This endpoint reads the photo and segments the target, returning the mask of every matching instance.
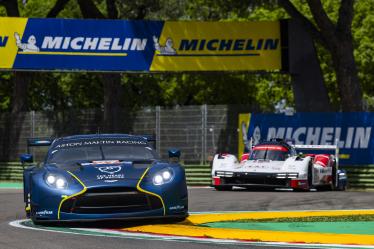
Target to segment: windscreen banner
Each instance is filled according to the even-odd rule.
[[[65,71],[109,71],[132,72],[193,71],[232,71],[255,70],[281,70],[281,45],[280,22],[276,21],[266,22],[210,22],[178,21],[174,22],[154,21],[98,20],[17,18],[0,17],[0,69],[6,70]]]
[[[245,123],[244,118],[240,119],[240,116],[248,117],[247,140],[243,142],[248,144],[252,138],[253,144],[275,138],[280,138],[292,141],[296,144],[305,145],[332,145],[337,144],[339,148],[340,157],[340,165],[354,166],[355,165],[367,165],[374,164],[374,139],[372,135],[372,127],[374,127],[374,113],[364,112],[359,112],[355,113],[296,113],[292,116],[288,116],[283,114],[240,114],[239,118],[240,133],[243,133],[243,126]],[[239,154],[242,153],[239,149]],[[331,151],[330,154],[335,154]]]

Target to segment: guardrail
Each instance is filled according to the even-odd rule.
[[[340,167],[342,168],[346,170],[347,170],[349,185],[349,189],[358,190],[362,189],[363,190],[374,190],[374,165],[369,165],[364,167],[360,166],[354,167],[355,166],[345,167]]]
[[[364,166],[359,166],[341,167],[347,170],[349,183],[349,189],[354,190],[374,190],[374,165],[370,165],[363,167]],[[184,165],[186,173],[187,184],[191,186],[209,186],[211,183],[211,165]],[[17,162],[0,162],[0,181],[22,181],[23,175],[23,168],[21,163]]]
[[[19,162],[0,162],[0,181],[22,181],[23,179],[23,168],[21,163]]]

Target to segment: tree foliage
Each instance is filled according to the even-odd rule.
[[[293,103],[293,96],[289,76],[277,73],[222,73],[177,73],[121,75],[121,83],[123,90],[123,98],[122,105],[133,108],[151,105],[225,104],[246,104],[263,111],[273,111],[274,106],[280,99],[286,99],[288,103]],[[181,0],[165,0],[113,1],[116,12],[110,12],[107,7],[110,0],[95,0],[93,2],[100,12],[108,18],[163,20],[216,20],[220,21],[235,20],[276,20],[289,17],[285,10],[277,5],[277,1],[251,1],[197,0],[193,1]],[[30,84],[28,107],[31,110],[58,110],[72,108],[103,108],[103,85],[99,74],[93,73],[35,73],[33,80]],[[355,14],[352,24],[355,58],[357,62],[358,74],[369,110],[374,110],[374,89],[373,85],[374,59],[374,46],[371,42],[374,38],[374,32],[372,28],[374,21],[373,0],[356,1],[354,6]],[[28,0],[26,5],[19,4],[20,15],[27,17],[47,17],[59,3],[64,5],[57,17],[65,18],[83,18],[80,4],[90,2],[86,0]],[[328,50],[322,45],[316,44],[330,98],[335,106],[340,106],[340,96],[333,60]],[[8,72],[0,72],[0,111],[10,111],[10,97],[12,93],[12,74]],[[331,21],[336,23],[338,18],[340,2],[335,0],[327,0],[323,2],[323,7]],[[299,11],[315,24],[310,9],[304,1],[292,1]],[[6,15],[5,9],[0,7],[0,16]]]

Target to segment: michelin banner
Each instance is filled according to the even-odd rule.
[[[112,20],[45,19],[23,18],[11,18],[1,17],[0,22],[0,69],[9,70],[49,70],[70,71],[74,70],[91,71],[160,71],[230,71],[253,70],[281,70],[281,39],[279,22],[188,22],[138,21]]]
[[[363,113],[297,113],[291,116],[280,114],[253,114],[249,115],[247,134],[248,142],[251,137],[254,144],[262,140],[267,140],[273,138],[291,139],[297,144],[303,144],[307,145],[314,144],[329,145],[334,144],[338,144],[340,151],[340,165],[365,165],[374,164],[374,138],[372,134],[372,127],[374,127],[374,113]],[[241,126],[246,122],[242,121]],[[249,114],[239,114],[244,116]]]

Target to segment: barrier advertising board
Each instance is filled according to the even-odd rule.
[[[107,20],[53,19],[23,18],[15,18],[1,17],[0,22],[0,69],[9,70],[49,70],[70,71],[74,70],[93,71],[156,71],[228,71],[255,70],[276,70],[281,69],[281,47],[280,22],[182,22]]]
[[[243,114],[248,116],[248,123],[247,134],[243,134],[243,127],[240,132],[249,139],[252,138],[254,144],[264,140],[268,140],[272,138],[280,138],[293,140],[296,144],[307,145],[316,144],[326,145],[337,144],[340,151],[340,165],[365,165],[374,164],[374,139],[371,133],[374,122],[374,113],[360,112],[362,113],[297,113],[291,116],[280,114]],[[242,120],[240,125],[244,125]]]

